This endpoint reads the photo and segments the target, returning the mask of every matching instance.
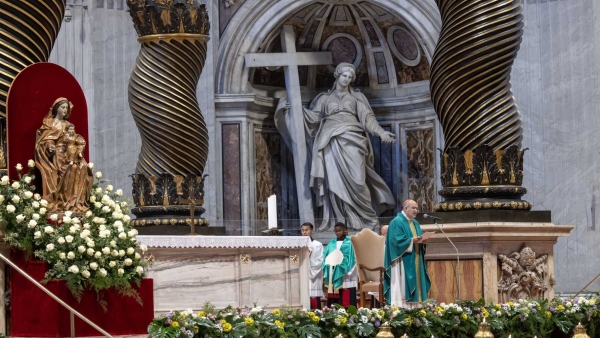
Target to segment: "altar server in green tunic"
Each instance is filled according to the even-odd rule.
[[[325,258],[323,265],[324,281],[325,285],[329,285],[329,279],[330,267],[325,262],[328,255],[337,249],[341,251],[343,255],[343,260],[341,264],[334,266],[332,277],[332,282],[334,290],[328,290],[328,308],[334,303],[342,305],[345,307],[352,305],[356,306],[356,289],[358,285],[358,280],[356,268],[356,260],[354,250],[350,239],[346,234],[347,228],[345,224],[341,223],[337,223],[334,228],[335,238],[328,243],[324,250],[323,257]]]
[[[415,201],[409,199],[403,203],[403,211],[396,216],[389,225],[386,241],[384,263],[386,270],[384,278],[384,293],[387,304],[401,307],[410,308],[414,307],[426,300],[431,285],[424,260],[426,245],[426,241],[420,243],[422,232],[419,224],[415,219],[419,208]]]

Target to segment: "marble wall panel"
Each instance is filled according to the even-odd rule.
[[[229,235],[240,235],[242,214],[241,205],[241,155],[240,132],[240,123],[222,124],[222,149],[223,171],[223,221]]]

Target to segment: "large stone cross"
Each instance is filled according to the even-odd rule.
[[[296,41],[293,26],[284,24],[281,34],[281,42],[283,53],[254,53],[245,55],[245,62],[247,67],[269,67],[284,66],[284,71],[288,101],[290,105],[290,115],[292,139],[292,150],[294,157],[294,166],[298,198],[299,215],[301,222],[314,222],[314,217],[311,194],[309,186],[309,169],[307,161],[307,146],[305,137],[303,108],[302,104],[299,77],[298,66],[319,65],[333,64],[331,52],[297,52],[295,47]]]

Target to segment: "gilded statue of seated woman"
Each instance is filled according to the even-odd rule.
[[[75,133],[75,126],[68,121],[72,110],[72,104],[65,98],[60,98],[55,101],[37,133],[35,153],[36,166],[41,173],[43,190],[43,198],[49,202],[49,211],[58,212],[71,211],[75,213],[83,213],[89,209],[87,205],[93,183],[93,175],[83,155],[86,143],[83,137]]]

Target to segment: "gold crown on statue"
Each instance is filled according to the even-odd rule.
[[[127,4],[134,23],[134,26],[139,37],[150,35],[165,34],[192,34],[209,35],[210,29],[209,17],[205,5],[197,0],[127,0]]]

